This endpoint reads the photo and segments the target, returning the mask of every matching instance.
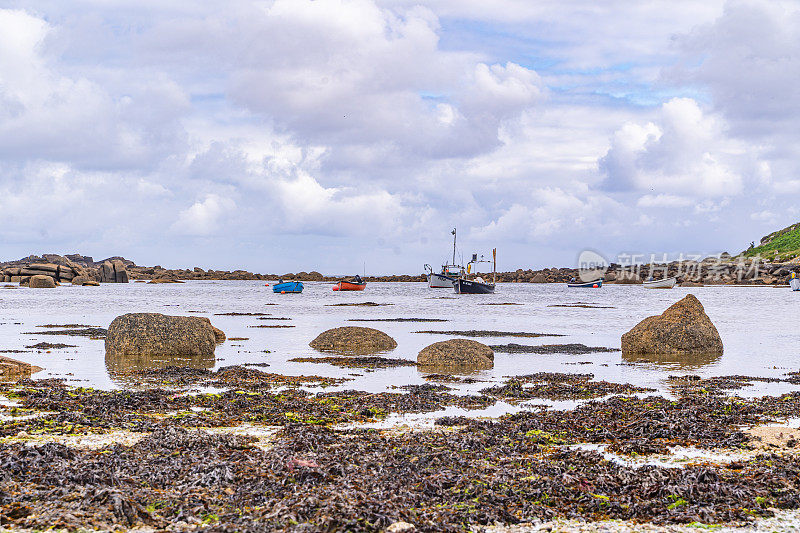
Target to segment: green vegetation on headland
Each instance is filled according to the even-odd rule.
[[[792,225],[763,237],[760,241],[759,246],[754,246],[743,252],[744,257],[760,256],[776,260],[778,262],[787,262],[800,256],[800,223],[796,223]]]

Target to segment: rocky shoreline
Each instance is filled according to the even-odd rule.
[[[795,527],[800,509],[800,431],[790,425],[800,410],[800,373],[785,369],[774,377],[671,375],[663,392],[631,383],[606,381],[590,373],[508,371],[514,373],[467,391],[459,389],[476,368],[492,368],[498,347],[460,338],[436,342],[421,350],[416,361],[384,357],[399,344],[386,333],[371,328],[344,326],[323,331],[308,345],[319,353],[302,361],[365,369],[416,365],[424,375],[425,384],[393,384],[380,393],[346,388],[353,376],[285,375],[254,368],[270,366],[264,359],[216,369],[215,347],[240,337],[228,337],[206,317],[137,313],[117,316],[106,329],[88,324],[46,323],[41,333],[103,337],[109,374],[125,388],[103,390],[69,385],[64,379],[0,379],[0,525],[11,530],[250,531],[480,532],[591,531],[613,523],[612,531],[738,527]],[[695,296],[688,295],[661,313],[643,320],[622,337],[622,350],[635,356],[722,351],[720,335]],[[438,332],[473,337],[543,337],[544,333],[478,330]],[[747,397],[736,392],[765,381],[786,387],[770,396]],[[536,345],[537,351],[604,352],[616,349],[567,344]],[[263,311],[243,309],[212,315],[272,318]],[[475,416],[506,404],[515,406],[507,415]]]
[[[141,281],[164,283],[191,280],[250,280],[275,281],[279,279],[303,281],[338,282],[348,277],[324,275],[318,271],[278,274],[262,274],[242,270],[226,271],[195,267],[191,269],[166,269],[159,265],[151,267],[136,265],[133,261],[117,256],[94,262],[92,257],[76,254],[68,255],[44,254],[40,256],[33,255],[17,260],[0,262],[0,282],[28,284],[34,275],[51,276],[56,283],[72,283],[78,285],[94,285],[98,283]],[[724,285],[761,285],[774,286],[785,285],[792,272],[800,273],[800,264],[771,262],[731,257],[724,254],[699,261],[688,261],[657,264],[628,265],[612,264],[604,274],[605,283],[622,284],[639,284],[652,275],[655,279],[676,276],[679,284],[685,286]],[[580,275],[578,268],[553,267],[536,270],[528,269],[497,273],[497,281],[505,283],[566,283]],[[367,282],[425,282],[425,274],[400,274],[381,276],[364,276]]]
[[[269,373],[233,366],[216,372],[173,368],[143,372],[136,390],[105,391],[69,387],[57,380],[26,381],[0,387],[5,400],[0,407],[0,455],[5,458],[0,517],[5,527],[29,529],[57,528],[139,529],[181,531],[263,531],[269,529],[347,531],[530,531],[589,526],[597,521],[622,520],[635,524],[687,525],[707,527],[751,525],[785,510],[800,510],[800,457],[795,439],[769,440],[759,428],[797,414],[800,393],[744,400],[729,393],[749,382],[747,377],[682,380],[678,401],[655,396],[631,396],[638,388],[619,384],[616,397],[586,402],[569,412],[538,408],[495,419],[437,418],[434,428],[394,427],[375,431],[368,424],[403,412],[433,413],[446,405],[481,407],[497,401],[506,391],[489,389],[475,397],[452,395],[444,384],[407,387],[405,392],[370,394],[353,391],[310,393]],[[586,398],[586,391],[599,386],[598,395],[606,394],[604,382],[594,382],[589,374],[540,374],[530,390],[542,398]],[[220,393],[179,394],[181,389],[207,383],[228,388]],[[681,459],[681,450],[696,450],[694,460]]]

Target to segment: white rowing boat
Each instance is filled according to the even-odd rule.
[[[643,287],[651,289],[671,289],[676,285],[677,281],[676,277],[667,278],[656,280],[647,280],[642,283]]]

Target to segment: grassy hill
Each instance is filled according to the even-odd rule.
[[[800,256],[800,223],[796,223],[788,227],[770,234],[762,238],[759,245],[745,251],[743,254],[747,257],[758,255],[767,258],[774,259],[781,262],[790,260]]]

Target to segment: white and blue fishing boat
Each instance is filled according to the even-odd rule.
[[[794,291],[800,291],[800,278],[797,278],[796,272],[792,272],[790,280],[790,286],[793,292]]]
[[[455,287],[457,280],[465,276],[464,266],[455,264],[456,260],[456,229],[454,228],[451,233],[454,237],[452,263],[442,265],[440,273],[433,272],[431,265],[424,264],[424,269],[426,273],[429,288],[451,288]]]
[[[282,294],[291,293],[300,293],[303,291],[304,287],[303,283],[299,281],[293,281],[285,282],[282,280],[278,280],[280,281],[273,286],[273,292]]]
[[[603,279],[599,279],[594,281],[584,282],[572,281],[567,284],[568,288],[598,288],[602,287]]]

